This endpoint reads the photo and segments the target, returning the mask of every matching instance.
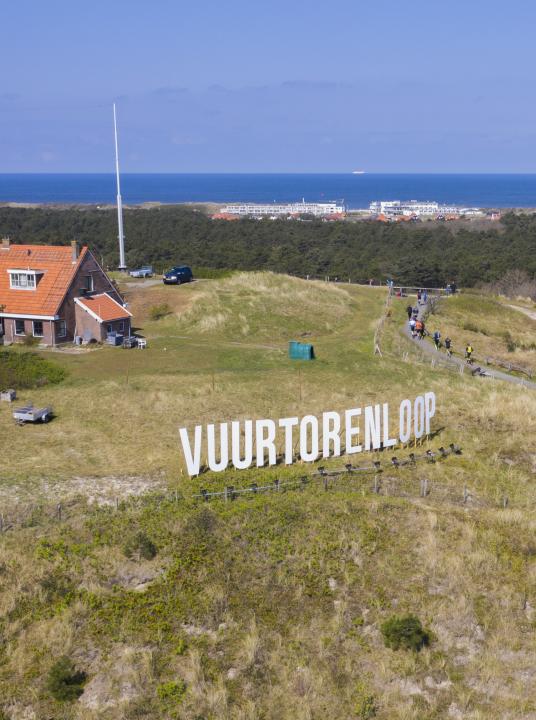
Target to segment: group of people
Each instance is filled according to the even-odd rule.
[[[426,305],[428,300],[428,294],[426,290],[418,290],[417,295],[417,299],[418,305]]]
[[[408,316],[408,321],[411,332],[413,338],[423,339],[425,335],[429,334],[426,330],[425,322],[419,316],[419,308],[408,305],[406,309]],[[432,336],[434,344],[437,351],[442,347],[441,334],[439,330],[435,330]],[[445,350],[448,357],[452,357],[453,351],[453,346],[451,338],[447,336],[444,341]],[[468,343],[465,349],[465,358],[468,364],[473,364],[472,356],[474,351],[472,345]],[[420,299],[418,295],[418,301],[420,305]]]

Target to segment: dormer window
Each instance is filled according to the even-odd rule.
[[[8,270],[10,278],[10,288],[13,289],[34,290],[37,286],[43,271],[35,270]]]

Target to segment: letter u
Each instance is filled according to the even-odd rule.
[[[240,449],[240,421],[233,421],[231,425],[232,464],[237,469],[246,469],[250,467],[253,459],[253,424],[251,420],[244,421],[244,459],[241,458]]]
[[[208,463],[210,470],[217,472],[225,470],[228,464],[229,453],[228,442],[228,428],[227,423],[220,423],[220,458],[219,463],[216,459],[215,425],[211,424],[207,425],[207,449]]]

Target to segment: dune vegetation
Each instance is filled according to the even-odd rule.
[[[386,301],[384,289],[305,281],[269,274],[251,273],[179,287],[129,283],[126,292],[148,346],[146,351],[101,348],[80,353],[42,352],[67,372],[61,383],[31,390],[32,400],[53,405],[58,417],[48,426],[17,428],[10,421],[8,404],[0,406],[3,447],[0,490],[4,525],[0,540],[0,717],[8,718],[238,720],[339,720],[528,719],[536,717],[535,625],[536,621],[535,475],[536,392],[435,367],[419,359],[401,333],[407,301],[394,299],[382,334],[382,357],[373,353],[373,335]],[[325,486],[313,473],[320,466],[344,469],[345,456],[318,463],[203,474],[188,480],[179,454],[178,426],[247,417],[283,417],[390,400],[393,404],[427,390],[435,391],[438,403],[431,436],[424,444],[372,455],[382,466],[380,493],[372,492],[372,474],[347,475]],[[200,490],[297,480],[308,477],[299,487],[205,502],[196,497]],[[452,443],[459,445],[462,453],[394,468],[390,455],[404,459]],[[311,362],[289,362],[286,343],[292,338],[314,343],[317,359]],[[502,311],[493,301],[485,310],[486,329],[501,325]],[[485,320],[467,304],[462,312],[479,327]],[[169,310],[151,320],[151,308],[166,303]],[[371,454],[364,454],[353,462],[370,463]],[[424,479],[430,491],[420,497]]]

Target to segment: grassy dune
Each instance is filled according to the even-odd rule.
[[[463,294],[443,300],[437,313],[429,319],[428,329],[432,332],[439,327],[443,338],[450,336],[456,351],[463,354],[466,344],[471,343],[474,348],[476,356],[482,359],[488,357],[515,364],[531,370],[536,373],[536,320],[507,305],[505,300],[476,294]]]
[[[209,281],[183,287],[150,286],[126,290],[137,325],[149,341],[145,351],[104,347],[84,354],[45,353],[68,371],[68,378],[61,385],[20,392],[21,401],[53,405],[57,418],[49,426],[16,428],[10,420],[11,407],[0,405],[0,420],[5,441],[12,449],[0,471],[5,482],[24,482],[44,476],[54,481],[72,476],[157,475],[164,471],[171,481],[177,481],[182,469],[178,441],[178,427],[199,422],[250,417],[280,417],[301,406],[314,412],[330,406],[346,407],[353,398],[370,398],[373,394],[363,383],[359,373],[382,375],[370,354],[372,331],[383,304],[383,293],[348,286],[341,288],[263,273],[238,275],[222,281]],[[288,339],[302,339],[303,332],[315,346],[319,359],[313,363],[291,363],[287,357]],[[148,319],[150,308],[165,301],[171,313],[155,323]]]
[[[152,302],[162,303],[161,286],[127,291],[149,344],[147,352],[104,349],[74,356],[48,353],[70,372],[67,381],[31,393],[54,404],[59,418],[45,428],[12,428],[6,407],[0,407],[3,438],[10,449],[2,470],[4,498],[42,487],[42,476],[49,478],[48,488],[69,490],[74,475],[86,476],[75,488],[101,483],[109,476],[145,475],[150,486],[160,482],[181,490],[182,501],[127,501],[118,508],[72,506],[61,524],[37,511],[24,526],[0,536],[0,710],[7,718],[239,720],[349,720],[530,719],[536,717],[535,627],[536,619],[535,473],[536,392],[419,365],[399,331],[407,302],[395,301],[384,332],[382,359],[372,354],[372,336],[385,299],[382,290],[310,283],[266,274],[248,274],[166,291],[171,313],[155,323],[148,319]],[[438,396],[434,446],[457,441],[464,452],[445,461],[397,471],[412,491],[407,499],[364,494],[359,476],[325,492],[317,484],[298,491],[201,504],[189,498],[199,488],[294,477],[312,469],[305,466],[204,475],[200,481],[180,477],[177,427],[183,422],[317,412],[387,399],[394,404],[429,388]],[[418,616],[431,635],[431,644],[418,653],[386,648],[379,628],[387,618],[408,613]],[[88,675],[83,694],[73,703],[55,700],[46,684],[52,665],[63,654]],[[466,484],[480,501],[463,506],[436,493],[419,500],[417,487],[423,478],[461,494]],[[304,332],[315,345],[318,361],[291,365],[285,343]],[[153,559],[126,558],[124,546],[140,532],[150,539],[158,551]],[[344,458],[328,463],[340,467]]]

